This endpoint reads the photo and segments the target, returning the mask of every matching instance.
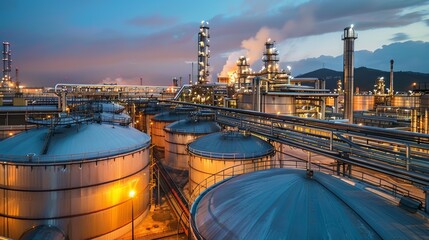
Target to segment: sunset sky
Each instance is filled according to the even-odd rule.
[[[1,40],[10,42],[12,51],[13,68],[19,68],[21,82],[27,86],[52,86],[58,82],[81,83],[100,83],[139,84],[142,77],[145,85],[162,85],[171,84],[171,78],[182,76],[185,81],[191,72],[191,61],[197,61],[197,34],[200,22],[204,20],[209,22],[211,38],[211,71],[213,79],[224,70],[229,70],[240,55],[245,55],[249,57],[254,69],[258,69],[264,42],[269,38],[275,40],[280,53],[281,65],[286,65],[290,62],[321,55],[334,56],[341,55],[343,46],[341,35],[344,27],[354,24],[359,37],[356,41],[356,50],[368,50],[372,51],[394,42],[417,41],[429,42],[429,0],[355,0],[349,1],[327,0],[229,0],[201,1],[183,0],[179,1],[107,0],[41,0],[35,1],[15,0],[2,3],[0,34]]]

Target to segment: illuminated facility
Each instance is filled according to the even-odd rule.
[[[134,237],[135,224],[143,223],[152,206],[165,200],[177,218],[177,229],[195,239],[228,238],[232,236],[276,238],[273,231],[285,236],[321,237],[366,236],[386,238],[401,236],[411,238],[428,235],[429,167],[426,160],[429,152],[429,135],[419,130],[427,128],[428,94],[418,89],[406,98],[393,94],[393,79],[387,92],[384,79],[377,79],[374,94],[364,100],[373,101],[372,108],[386,115],[407,110],[398,106],[408,104],[408,98],[415,99],[410,107],[411,132],[396,128],[378,128],[353,124],[364,120],[369,125],[373,119],[356,115],[356,107],[364,101],[354,91],[353,62],[353,41],[358,37],[352,26],[344,29],[344,83],[340,81],[338,92],[331,93],[320,78],[292,78],[291,67],[281,68],[275,41],[268,39],[265,43],[261,71],[253,71],[245,55],[239,58],[231,76],[221,76],[219,82],[210,82],[210,37],[208,23],[202,21],[198,35],[198,77],[195,83],[179,86],[176,79],[172,86],[113,85],[99,84],[58,84],[52,89],[44,89],[42,94],[21,90],[25,105],[18,120],[10,117],[15,108],[11,95],[2,97],[5,109],[3,121],[25,121],[32,129],[26,127],[7,136],[0,144],[2,202],[0,206],[0,235],[23,239],[41,235],[43,231],[52,231],[58,236],[73,239],[102,238],[117,238],[128,232]],[[10,50],[2,77],[10,76]],[[39,102],[44,103],[37,112],[27,112]],[[414,223],[410,229],[396,228],[408,223]],[[337,116],[344,120],[324,121]],[[393,76],[393,61],[391,61],[391,80]],[[373,116],[380,122],[380,116]]]

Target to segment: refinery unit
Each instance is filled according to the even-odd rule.
[[[236,72],[222,83],[211,83],[209,76],[210,38],[208,22],[202,21],[198,35],[198,78],[197,83],[178,87],[84,84],[58,84],[51,93],[58,101],[50,111],[45,105],[30,114],[27,107],[21,114],[32,129],[26,128],[0,142],[0,184],[2,199],[0,210],[0,236],[25,239],[39,238],[48,232],[53,238],[86,239],[116,239],[131,231],[134,239],[134,229],[153,209],[155,198],[158,206],[165,200],[177,218],[177,228],[193,239],[266,238],[340,238],[347,236],[358,238],[419,238],[429,235],[427,218],[429,201],[427,155],[429,151],[429,136],[421,133],[428,130],[428,95],[416,92],[410,112],[400,109],[409,102],[393,93],[393,60],[391,66],[390,91],[386,93],[384,79],[377,80],[375,94],[363,101],[374,101],[370,108],[386,115],[393,112],[389,107],[402,110],[394,112],[409,116],[414,133],[391,129],[378,129],[349,123],[369,122],[367,115],[356,115],[359,96],[354,95],[354,41],[358,37],[352,26],[344,29],[344,89],[333,93],[326,89],[324,80],[313,78],[292,78],[290,68],[281,69],[274,41],[268,39],[265,44],[262,70],[256,72],[251,69],[247,57],[238,58]],[[10,52],[8,43],[4,50],[3,89],[10,91]],[[342,122],[325,121],[329,116],[342,118]],[[10,117],[11,109],[6,109],[7,121],[19,121]],[[26,105],[32,98],[23,94]],[[375,121],[388,122],[376,115]],[[329,115],[326,110],[328,106],[334,109]],[[176,182],[187,183],[187,189]],[[178,180],[177,172],[185,173]],[[373,171],[384,175],[371,175]]]

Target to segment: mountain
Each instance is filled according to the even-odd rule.
[[[388,88],[390,84],[390,71],[383,71],[364,67],[360,67],[355,69],[355,73],[354,86],[359,87],[360,91],[372,91],[375,83],[378,77],[384,77],[386,86]],[[402,92],[407,91],[412,89],[412,85],[414,82],[419,83],[429,83],[429,74],[425,73],[414,72],[408,71],[394,71],[394,90]],[[323,68],[308,73],[296,76],[297,79],[301,77],[306,78],[308,77],[324,79],[326,83],[326,88],[332,90],[337,87],[337,80],[342,79],[343,77],[343,71],[337,71],[325,68]]]
[[[408,41],[406,42],[401,42],[393,43],[389,45],[385,45],[373,52],[365,50],[355,51],[355,67],[366,67],[374,69],[380,69],[390,71],[390,60],[393,59],[395,61],[394,66],[394,71],[409,71],[425,73],[429,73],[429,66],[427,60],[427,53],[429,53],[429,42],[415,41]],[[332,69],[338,71],[342,71],[343,65],[343,57],[342,55],[334,57],[332,56],[325,56],[323,55],[316,58],[308,58],[303,60],[292,62],[287,62],[282,65],[291,65],[294,75],[303,74],[315,70],[315,69],[326,68]]]

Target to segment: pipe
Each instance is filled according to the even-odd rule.
[[[393,77],[394,76],[393,71],[393,67],[394,61],[392,58],[390,61],[390,90],[389,95],[392,96],[394,95],[393,80],[394,80]]]

